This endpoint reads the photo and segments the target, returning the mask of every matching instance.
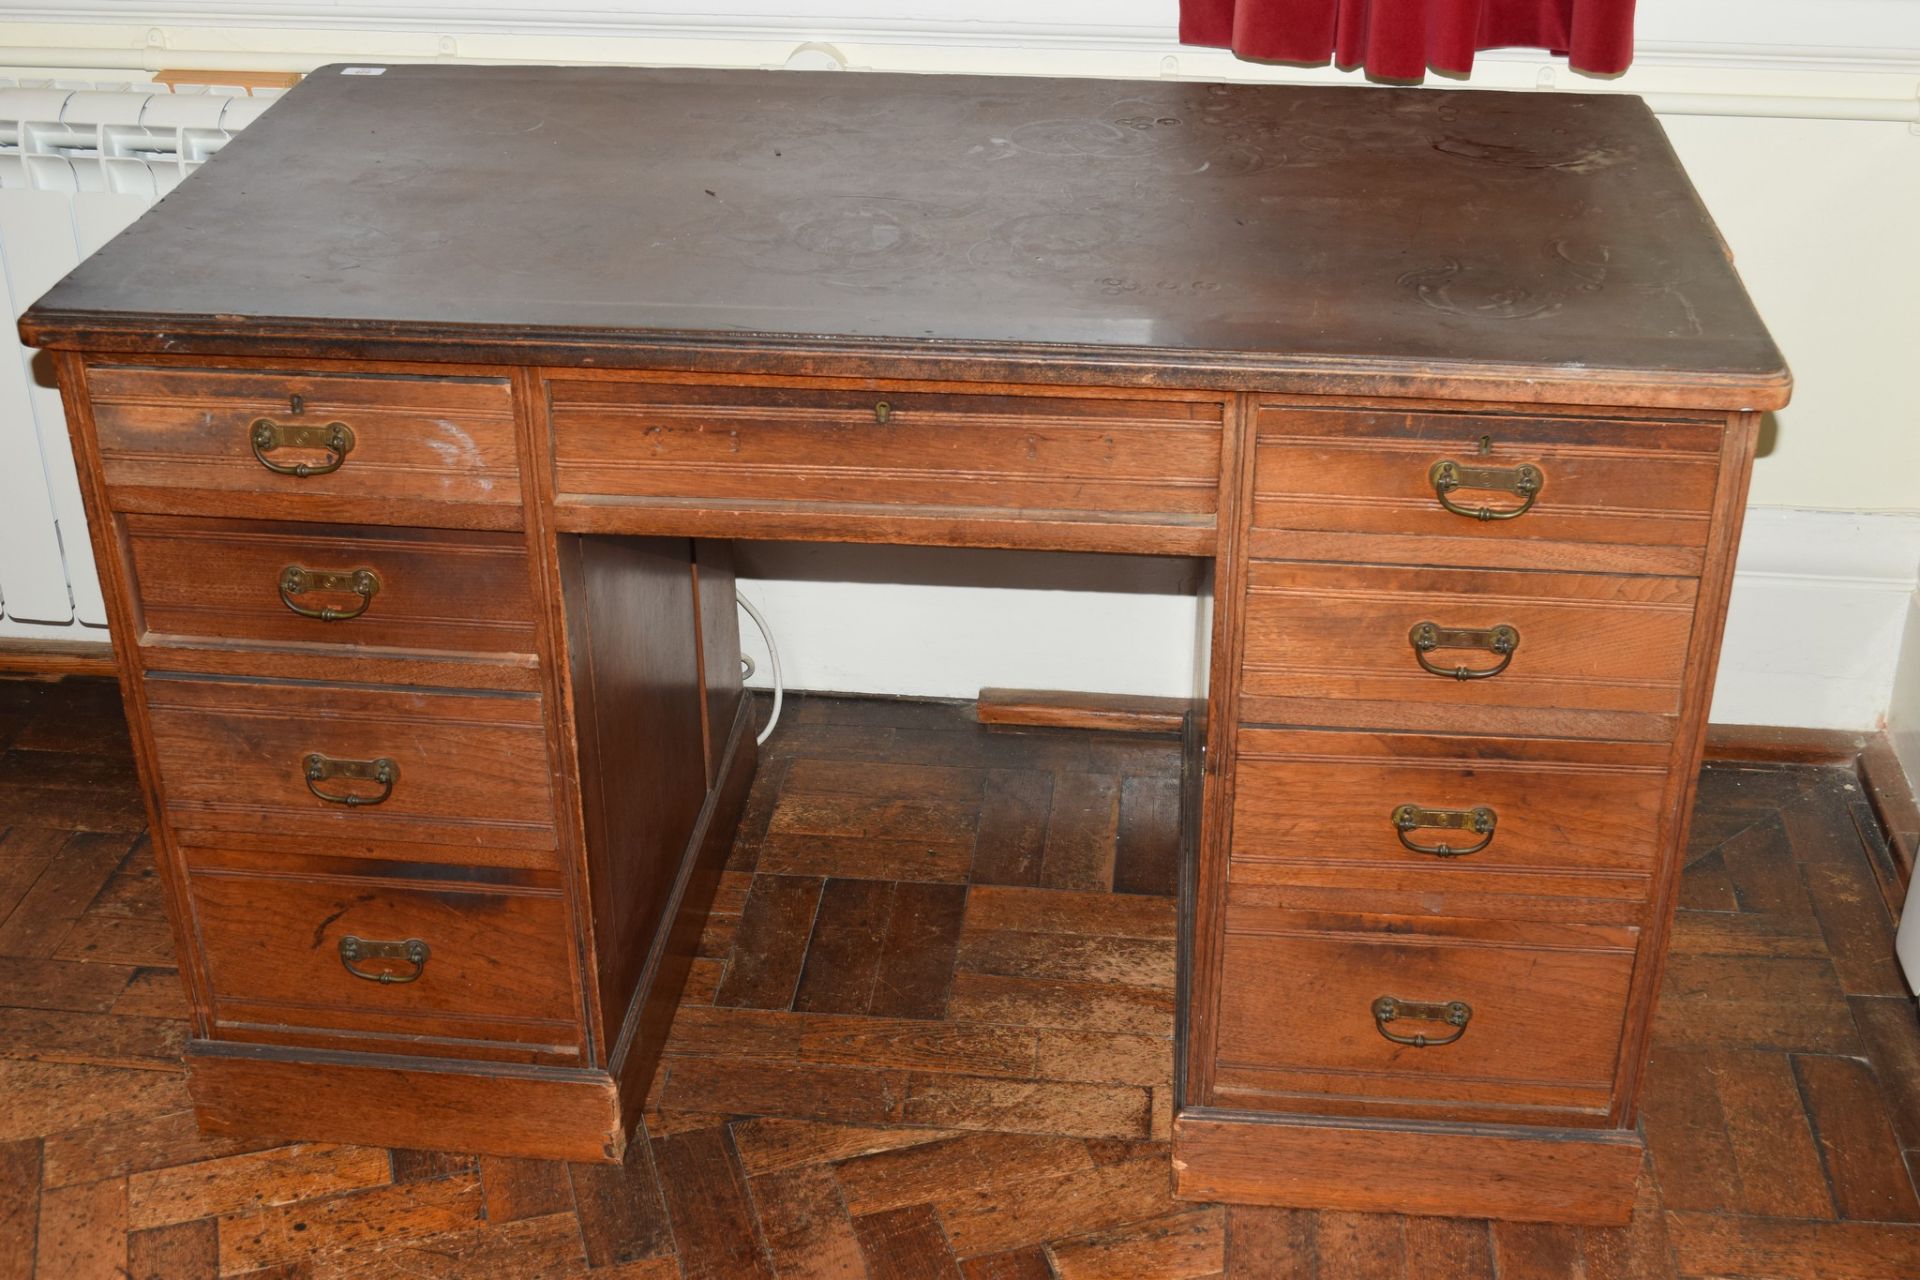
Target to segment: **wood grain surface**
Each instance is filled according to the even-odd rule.
[[[1647,106],[1625,96],[1082,80],[569,67],[390,66],[371,76],[328,67],[305,79],[182,191],[78,269],[27,314],[23,332],[36,345],[271,353],[347,339],[365,356],[508,354],[539,343],[560,363],[789,366],[810,375],[1020,365],[1027,381],[1165,381],[1210,387],[1466,394],[1531,401],[1773,408],[1788,380],[1713,227]]]

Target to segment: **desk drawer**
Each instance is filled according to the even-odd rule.
[[[904,508],[1091,513],[1118,519],[1156,517],[1212,518],[1218,502],[1223,404],[1216,400],[970,394],[753,385],[700,386],[665,383],[555,381],[549,394],[559,495],[746,504],[802,504],[809,508]]]
[[[145,636],[251,642],[325,644],[405,650],[531,656],[536,652],[533,602],[524,540],[518,535],[391,528],[231,521],[137,515],[122,518],[134,569],[134,589]]]
[[[1544,726],[1556,709],[1677,715],[1697,592],[1694,581],[1676,578],[1409,568],[1255,561],[1249,568],[1243,692],[1249,698],[1338,698],[1406,706],[1514,709],[1508,720],[1513,733]],[[1416,627],[1433,648],[1416,647]]]
[[[264,834],[324,853],[368,848],[371,842],[400,841],[467,850],[467,860],[549,865],[556,842],[542,704],[536,696],[459,694],[302,684],[149,678],[146,689],[165,810],[177,832]]]
[[[1698,574],[1703,566],[1723,428],[1718,423],[1615,421],[1455,413],[1267,407],[1257,421],[1253,554],[1325,555],[1331,558],[1388,558],[1398,563],[1575,568]]]
[[[1507,882],[1550,893],[1558,880],[1572,887],[1588,883],[1588,872],[1645,886],[1658,851],[1671,748],[1663,743],[1599,742],[1511,737],[1480,738],[1248,728],[1238,738],[1232,837],[1234,863],[1286,871],[1393,871],[1422,874],[1436,883]]]
[[[110,366],[89,367],[87,383],[111,505],[117,509],[392,523],[396,510],[498,508],[492,515],[458,522],[518,525],[520,496],[511,391],[505,379],[295,373]]]
[[[1447,1116],[1459,1107],[1565,1108],[1600,1124],[1610,1102],[1639,933],[1629,926],[1529,923],[1299,912],[1229,905],[1224,956],[1215,1104],[1281,1110],[1366,1110],[1368,1103],[1396,1112]],[[1390,1019],[1378,1004],[1383,998],[1399,1002]],[[1447,1021],[1446,1007],[1461,1005],[1456,1023]]]
[[[216,1034],[224,1038],[296,1041],[359,1040],[360,1047],[443,1056],[578,1056],[578,1006],[570,957],[572,933],[559,891],[489,888],[471,884],[418,882],[374,876],[258,875],[201,866],[189,851],[192,910],[211,985]],[[446,1041],[480,1042],[478,1046],[452,1047]]]

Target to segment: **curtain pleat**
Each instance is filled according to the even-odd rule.
[[[1184,43],[1224,47],[1249,58],[1363,67],[1369,75],[1391,79],[1419,79],[1430,69],[1458,73],[1469,72],[1477,50],[1500,47],[1538,48],[1565,55],[1574,69],[1602,74],[1623,72],[1631,62],[1634,0],[1181,0],[1180,38]]]

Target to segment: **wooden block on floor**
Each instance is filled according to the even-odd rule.
[[[673,1244],[649,1141],[630,1141],[622,1165],[569,1164],[569,1180],[588,1262],[594,1268],[612,1267],[671,1252]]]
[[[1079,1031],[1103,1031],[1162,1037],[1171,1037],[1175,1012],[1172,991],[1104,983],[1072,982],[962,972],[956,973],[949,1005],[951,1015],[961,1020]]]
[[[773,1270],[757,1238],[752,1207],[744,1178],[724,1128],[710,1128],[654,1140],[652,1147],[682,1275],[688,1280],[773,1280]]]
[[[915,1205],[854,1218],[853,1226],[870,1274],[900,1280],[961,1280],[961,1274],[946,1237],[930,1205]]]
[[[130,1174],[127,1181],[128,1223],[137,1230],[212,1217],[231,1217],[312,1199],[390,1184],[394,1180],[387,1150],[373,1148],[304,1143]]]
[[[1702,1048],[1762,1049],[1822,1053],[1858,1053],[1860,1043],[1831,962],[1823,958],[1672,955],[1669,960],[1655,1023],[1655,1040],[1660,1044]]]
[[[1400,1224],[1410,1277],[1431,1276],[1432,1280],[1496,1280],[1489,1223],[1477,1219],[1405,1217]],[[1593,1280],[1627,1280],[1626,1275],[1596,1272]]]
[[[1220,1275],[1226,1266],[1223,1210],[1218,1206],[1189,1208],[1163,1216],[1053,1243],[1047,1248],[1059,1280],[1130,1280],[1148,1276],[1173,1280]]]
[[[17,1008],[103,1013],[108,1011],[133,979],[135,970],[128,966],[0,955],[0,990],[5,992],[5,1004]]]
[[[1175,983],[1175,948],[1169,941],[1051,933],[973,931],[963,938],[956,961],[961,969],[974,973],[1173,990]]]
[[[859,1014],[867,1012],[878,975],[885,932],[890,914],[893,886],[891,881],[830,879],[824,885],[792,1007],[801,1012]]]
[[[667,1064],[667,1082],[662,1093],[662,1105],[671,1109],[720,1111],[730,1114],[772,1116],[865,1125],[897,1122],[905,1096],[905,1073],[747,1061],[735,1062],[681,1057]]]
[[[782,1278],[795,1277],[805,1280],[835,1280],[840,1277],[856,1277],[865,1273],[862,1250],[833,1172],[823,1165],[805,1165],[753,1179],[749,1185],[759,1231],[775,1274]]]
[[[217,1275],[219,1262],[217,1224],[211,1218],[128,1232],[126,1239],[128,1280],[179,1280],[184,1277],[211,1277]]]
[[[806,947],[824,883],[818,878],[777,875],[755,875],[734,941],[726,977],[715,997],[716,1005],[780,1010],[789,1007],[804,963]]]
[[[122,1178],[107,1179],[41,1190],[35,1260],[38,1275],[52,1277],[116,1277],[124,1274],[127,1261],[126,1181]]]
[[[1738,1217],[1678,1211],[1667,1218],[1674,1256],[1683,1277],[1817,1277],[1821,1280],[1905,1280],[1920,1273],[1920,1225],[1849,1222],[1810,1222]]]
[[[1738,1175],[1738,1198],[1741,1211],[1752,1214],[1816,1218],[1833,1217],[1827,1182],[1789,1056],[1778,1053],[1714,1051],[1706,1058]]]
[[[444,1234],[484,1220],[484,1205],[478,1178],[471,1175],[419,1183],[401,1184],[270,1208],[222,1220],[220,1230],[221,1271],[238,1272],[302,1260],[359,1263],[405,1239]]]
[[[187,1024],[179,1019],[134,1017],[115,1013],[87,1013],[0,1006],[0,1055],[48,1061],[179,1072],[186,1039]]]
[[[995,1253],[1159,1216],[1180,1207],[1172,1199],[1169,1169],[1162,1161],[1149,1159],[1114,1165],[1101,1165],[1056,1176],[1028,1179],[984,1189],[965,1191],[938,1201],[939,1211],[956,1254]]]
[[[1320,1212],[1315,1234],[1316,1247],[1321,1268],[1327,1273],[1357,1280],[1397,1280],[1408,1275],[1404,1220],[1399,1215],[1329,1211]]]
[[[730,1127],[743,1170],[751,1177],[810,1164],[831,1163],[895,1149],[939,1142],[959,1135],[946,1130],[876,1126],[861,1126],[770,1117],[739,1121]]]
[[[1669,1208],[1731,1212],[1737,1205],[1739,1189],[1738,1168],[1707,1051],[1675,1048],[1659,1043],[1650,1056],[1642,1105],[1643,1125],[1653,1165]]]
[[[891,879],[959,884],[966,881],[972,857],[973,834],[969,831],[964,836],[939,839],[898,839],[841,835],[770,833],[761,847],[757,869],[763,873],[797,876],[880,880]]]
[[[48,1162],[54,1164],[52,1144],[56,1135],[97,1124],[122,1125],[159,1113],[185,1110],[190,1106],[186,1081],[179,1073],[33,1061],[0,1059],[0,1096],[8,1104],[0,1109],[0,1140],[49,1135]]]
[[[1115,892],[1169,896],[1176,894],[1181,834],[1181,786],[1178,777],[1132,777],[1123,779],[1114,883]]]
[[[1920,1222],[1920,1203],[1871,1067],[1855,1058],[1796,1054],[1793,1064],[1832,1190],[1833,1203],[1842,1218],[1877,1221]]]
[[[1317,1275],[1317,1226],[1320,1215],[1316,1211],[1266,1206],[1233,1204],[1226,1207],[1226,1249],[1235,1267],[1255,1276],[1269,1276],[1279,1280],[1310,1280]]]
[[[938,1019],[946,1012],[968,890],[966,886],[902,881],[894,885],[892,903],[869,1010],[876,1017],[915,1019]]]
[[[1087,934],[1101,936],[1173,940],[1176,935],[1177,913],[1174,901],[1141,895],[1054,891],[1036,888],[978,886],[970,890],[965,921],[966,932],[989,930]]]
[[[1090,1168],[1093,1164],[1085,1143],[1076,1138],[996,1132],[971,1133],[941,1141],[871,1154],[839,1163],[834,1170],[849,1212],[860,1216],[927,1201],[948,1198],[962,1191]]]
[[[999,769],[987,771],[969,879],[973,885],[1038,885],[1044,851],[1048,816],[1052,803],[1054,776],[1050,771]]]
[[[37,1136],[0,1141],[0,1276],[27,1277],[34,1274],[35,1241],[42,1190],[42,1142]]]
[[[478,1161],[489,1222],[504,1223],[565,1213],[570,1219],[575,1208],[568,1166],[561,1162],[505,1157],[481,1156]]]
[[[1118,842],[1120,784],[1115,776],[1072,772],[1055,774],[1039,880],[1043,887],[1072,890],[1111,890]]]

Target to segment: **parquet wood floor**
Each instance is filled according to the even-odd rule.
[[[985,731],[964,707],[798,698],[766,755],[645,1125],[624,1168],[210,1137],[196,1133],[178,1066],[184,1015],[113,686],[0,682],[0,1277],[608,1277],[963,1277],[968,1280],[1324,1277],[1919,1277],[1920,1023],[1892,960],[1891,927],[1864,852],[1879,832],[1846,769],[1714,766],[1706,773],[1644,1114],[1651,1152],[1634,1225],[1615,1231],[1181,1204],[1168,1198],[1177,752],[1172,740],[1103,733]]]

